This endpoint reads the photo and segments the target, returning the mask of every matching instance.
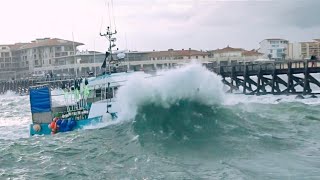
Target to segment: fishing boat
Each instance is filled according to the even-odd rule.
[[[116,93],[119,87],[124,85],[128,78],[135,73],[142,73],[140,72],[131,72],[121,66],[123,54],[114,58],[112,50],[116,46],[115,44],[116,38],[112,37],[117,33],[116,29],[113,33],[108,26],[106,34],[100,34],[108,39],[109,43],[109,47],[106,53],[104,61],[101,67],[104,71],[100,76],[87,78],[75,79],[73,84],[69,85],[63,85],[63,93],[65,101],[64,105],[56,106],[52,106],[52,93],[49,85],[43,84],[29,88],[30,101],[32,117],[32,122],[30,125],[30,135],[41,135],[54,134],[62,132],[66,132],[84,128],[85,126],[99,124],[97,123],[116,121],[117,119],[117,114],[120,107],[116,100]]]

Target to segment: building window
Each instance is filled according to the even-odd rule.
[[[205,59],[205,56],[203,56],[203,59]]]
[[[64,49],[65,47],[65,51],[73,51],[73,48],[70,46],[65,46]]]
[[[49,59],[49,64],[51,64],[51,59]]]
[[[2,47],[2,50],[6,50],[6,47]]]
[[[57,51],[61,51],[61,47],[55,47],[56,52]]]
[[[198,56],[196,56],[196,59],[198,59]]]
[[[270,44],[279,44],[279,41],[270,41]]]
[[[55,53],[60,55],[58,56],[68,56],[68,53],[66,52],[62,52],[60,53]]]
[[[273,52],[272,48],[270,51],[271,55]]]

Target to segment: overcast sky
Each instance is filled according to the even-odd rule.
[[[309,41],[316,38],[320,38],[320,0],[242,0],[233,1],[227,0],[222,1],[206,0],[113,0],[113,4],[110,0],[1,0],[0,20],[0,44],[5,44],[17,42],[28,42],[37,38],[54,37],[72,40],[74,35],[74,40],[85,43],[82,49],[106,51],[106,41],[103,37],[99,37],[99,33],[105,29],[110,23],[109,14],[111,14],[111,23],[113,29],[116,25],[118,33],[118,49],[143,50],[165,50],[169,48],[180,49],[194,48],[206,50],[222,48],[228,45],[232,47],[240,47],[248,49],[258,48],[260,41],[266,38],[284,38],[290,41]],[[114,12],[112,14],[112,3]]]

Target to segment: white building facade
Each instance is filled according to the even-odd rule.
[[[262,54],[253,49],[254,50],[248,51],[242,48],[233,48],[229,46],[226,47],[221,49],[217,49],[212,51],[210,51],[211,55],[212,56],[214,61],[216,61],[220,63],[222,62],[225,64],[227,61],[229,65],[231,63],[244,62],[248,62],[256,60],[262,58]]]
[[[70,62],[67,62],[63,60],[61,60],[61,57],[73,57],[76,51],[77,46],[82,45],[84,44],[76,42],[75,42],[54,38],[55,39],[48,38],[45,38],[41,39],[36,39],[36,40],[21,47],[20,46],[21,56],[23,61],[25,60],[28,65],[29,69],[30,72],[34,71],[35,68],[48,67],[52,66],[70,64],[75,64],[74,59],[70,60]]]
[[[229,46],[226,47],[221,49],[217,49],[212,51],[214,59],[215,58],[230,58],[234,57],[237,58],[242,57],[242,54],[245,50],[241,48],[233,48]]]
[[[168,49],[168,51],[153,51],[146,53],[146,56],[145,56],[147,60],[187,60],[191,59],[198,60],[208,60],[210,54],[207,52],[195,50],[194,50],[190,48],[187,50],[184,49],[180,50]]]
[[[302,50],[301,52],[302,48],[301,43],[297,42],[293,43],[289,43],[288,46],[288,59],[293,60],[300,60],[304,59],[303,55],[302,54]]]
[[[261,40],[260,45],[259,52],[262,53],[264,58],[268,58],[270,57],[271,59],[280,60],[287,57],[288,53],[288,44],[289,44],[288,40],[282,39],[266,39],[262,41]]]

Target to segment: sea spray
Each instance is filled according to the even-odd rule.
[[[297,100],[292,96],[252,96],[225,94],[220,91],[220,78],[208,73],[209,80],[195,81],[207,71],[200,66],[195,65],[199,70],[200,75],[192,75],[192,71],[186,67],[159,73],[159,77],[153,78],[147,78],[147,85],[144,78],[134,79],[131,85],[132,91],[128,88],[119,95],[124,96],[129,99],[122,99],[122,106],[126,107],[129,115],[134,116],[134,121],[122,121],[122,123],[93,130],[83,130],[57,134],[53,136],[41,136],[29,137],[29,125],[31,118],[28,96],[20,96],[13,94],[0,95],[0,178],[6,179],[180,179],[319,179],[320,146],[319,121],[320,113],[319,109],[320,99],[309,99]],[[199,91],[200,96],[194,95],[198,88],[179,81],[186,81],[194,85],[205,84],[207,92],[200,92],[205,89],[200,86]],[[190,74],[184,78],[177,78],[185,75],[167,76],[167,74],[179,72]],[[152,92],[144,87],[152,85]],[[170,88],[170,83],[176,83]],[[215,76],[217,80],[211,83],[213,80]],[[184,98],[192,93],[191,97]],[[163,75],[165,80],[160,80]]]
[[[188,100],[208,105],[221,104],[224,98],[223,85],[221,82],[221,78],[208,70],[200,64],[196,63],[192,63],[183,67],[167,71],[159,71],[155,77],[145,78],[145,75],[137,74],[130,77],[126,85],[120,88],[117,94],[117,99],[121,106],[121,110],[119,113],[119,118],[123,120],[134,119],[135,116],[139,107],[145,104],[153,104],[168,108],[181,100]]]
[[[11,91],[9,91],[4,94],[0,95],[0,139],[17,139],[23,137],[29,137],[29,127],[28,127],[31,121],[31,117],[29,101],[28,96],[20,96]]]

